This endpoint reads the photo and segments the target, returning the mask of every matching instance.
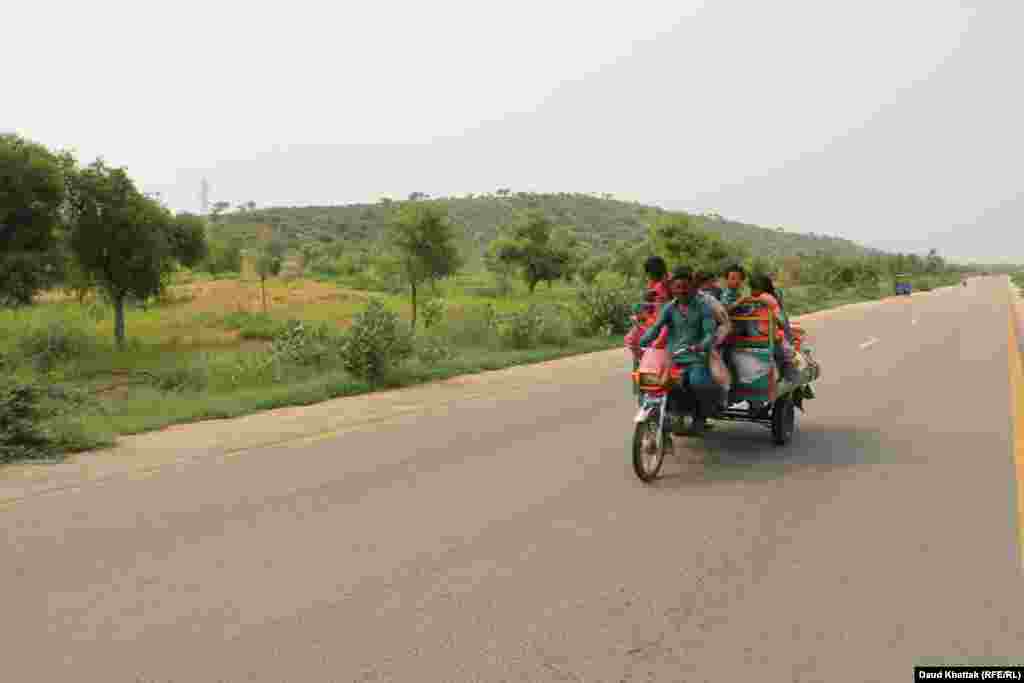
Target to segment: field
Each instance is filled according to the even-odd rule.
[[[270,362],[272,341],[291,319],[343,332],[372,296],[407,320],[411,311],[407,296],[353,290],[339,284],[311,279],[267,280],[268,312],[262,313],[260,282],[236,278],[215,280],[187,273],[172,286],[163,301],[146,309],[135,307],[127,311],[128,348],[119,352],[113,346],[111,309],[95,297],[82,302],[51,292],[32,308],[0,311],[0,367],[15,377],[69,387],[95,399],[88,408],[54,421],[52,428],[62,432],[60,441],[70,452],[111,443],[117,434],[130,434],[194,420],[234,416],[274,407],[305,404],[370,390],[366,384],[350,376],[335,363],[277,364]],[[499,313],[526,309],[528,303],[523,295],[496,298],[464,293],[473,288],[472,276],[439,285],[438,291],[448,304],[443,320],[419,335],[422,341],[449,348],[449,358],[413,357],[387,379],[386,388],[614,347],[621,341],[605,337],[583,338],[570,334],[517,349],[509,348],[488,332],[482,316],[488,303]],[[566,305],[574,301],[576,290],[566,284],[538,288],[531,304]]]
[[[408,320],[411,310],[407,294],[371,292],[355,289],[342,281],[305,278],[267,280],[267,314],[263,314],[260,281],[240,277],[216,279],[184,271],[157,305],[130,308],[127,315],[128,347],[118,352],[113,345],[111,309],[95,297],[80,301],[51,292],[32,308],[0,311],[0,367],[9,375],[71,390],[79,399],[75,410],[59,414],[48,423],[63,451],[76,451],[111,444],[118,434],[131,434],[195,420],[230,417],[271,408],[307,404],[372,390],[370,386],[344,371],[335,359],[278,360],[273,344],[291,320],[341,335],[372,297],[381,300],[387,308]],[[507,297],[496,296],[495,284],[488,274],[463,274],[422,293],[445,301],[444,314],[426,331],[420,322],[416,354],[387,377],[383,389],[621,346],[622,334],[587,336],[576,333],[567,320],[578,300],[579,288],[568,284],[540,285],[532,298],[518,281]],[[820,287],[785,287],[786,307],[793,315],[888,295],[893,283],[883,282],[878,290],[833,292]],[[533,341],[508,344],[487,318],[526,310],[532,303],[543,309],[551,325]],[[621,289],[621,278],[606,272],[600,277],[606,287]]]

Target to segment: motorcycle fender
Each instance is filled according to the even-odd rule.
[[[651,406],[646,406],[639,409],[634,418],[634,423],[637,424],[641,423],[648,419],[653,409]]]

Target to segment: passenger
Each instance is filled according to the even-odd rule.
[[[644,331],[655,321],[662,306],[669,301],[670,297],[668,286],[667,265],[663,258],[656,256],[651,256],[644,262],[644,270],[648,278],[647,287],[644,297],[644,303],[634,306],[633,326],[624,339],[626,347],[634,354],[634,368],[642,355],[639,340]],[[664,348],[667,338],[667,330],[654,343],[654,348]]]
[[[695,275],[695,281],[700,291],[715,299],[720,302],[723,290],[718,284],[717,277],[709,272],[705,271],[698,271]]]
[[[719,324],[705,297],[694,287],[692,271],[683,265],[674,271],[670,285],[673,299],[662,308],[656,321],[640,338],[640,347],[647,347],[667,328],[668,332],[667,347],[673,358],[677,360],[677,353],[690,355],[691,377],[697,374],[695,370],[704,369],[707,376],[706,361],[693,355],[710,350],[716,341]],[[698,433],[704,430],[707,417],[715,412],[720,402],[716,385],[702,385],[693,387],[700,404],[694,423],[694,431]]]
[[[656,256],[651,256],[644,262],[644,270],[648,278],[647,288],[655,292],[655,301],[659,306],[669,301],[671,297],[668,286],[669,281],[667,265],[663,258]]]
[[[732,324],[727,310],[713,292],[713,275],[700,270],[694,277],[694,282],[700,295],[704,296],[705,300],[713,315],[718,326],[713,344],[714,348],[719,348],[724,344],[731,333]]]
[[[751,296],[739,300],[737,304],[741,304],[759,301],[767,304],[774,315],[783,325],[775,331],[775,359],[781,375],[789,379],[793,379],[793,367],[791,360],[793,353],[791,344],[792,336],[788,320],[782,307],[776,298],[774,285],[770,277],[766,275],[758,274],[750,279]],[[758,321],[758,327],[761,334],[766,336],[769,332],[769,321]]]
[[[718,351],[718,358],[722,365],[712,365],[712,376],[716,378],[716,382],[722,391],[721,402],[723,408],[728,407],[729,392],[732,384],[731,358],[728,345],[732,335],[733,327],[728,311],[716,295],[714,288],[714,276],[704,271],[699,271],[694,277],[694,282],[700,296],[704,297],[705,303],[711,311],[717,325],[715,336],[711,348]]]
[[[740,264],[734,264],[726,269],[724,274],[726,281],[726,285],[722,292],[721,302],[728,307],[733,306],[742,296],[741,291],[746,279],[746,273]]]
[[[789,319],[785,309],[782,291],[775,286],[771,277],[767,275],[763,277],[762,285],[766,288],[762,291],[773,297],[777,301],[779,309],[779,317],[783,324],[783,329],[786,340],[791,344],[793,343],[793,337]]]
[[[719,293],[716,289],[713,275],[706,271],[696,271],[694,275],[694,284],[697,288],[699,292],[716,300],[718,300]]]

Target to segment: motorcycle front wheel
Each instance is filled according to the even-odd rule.
[[[641,481],[648,483],[656,479],[664,462],[666,454],[671,448],[671,438],[667,429],[662,435],[662,444],[657,444],[658,422],[654,419],[649,419],[636,425],[633,441],[632,456],[634,471]]]

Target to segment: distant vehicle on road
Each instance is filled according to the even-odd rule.
[[[906,274],[898,274],[895,278],[895,293],[897,296],[904,295],[912,295],[912,286],[910,282],[910,275]]]

